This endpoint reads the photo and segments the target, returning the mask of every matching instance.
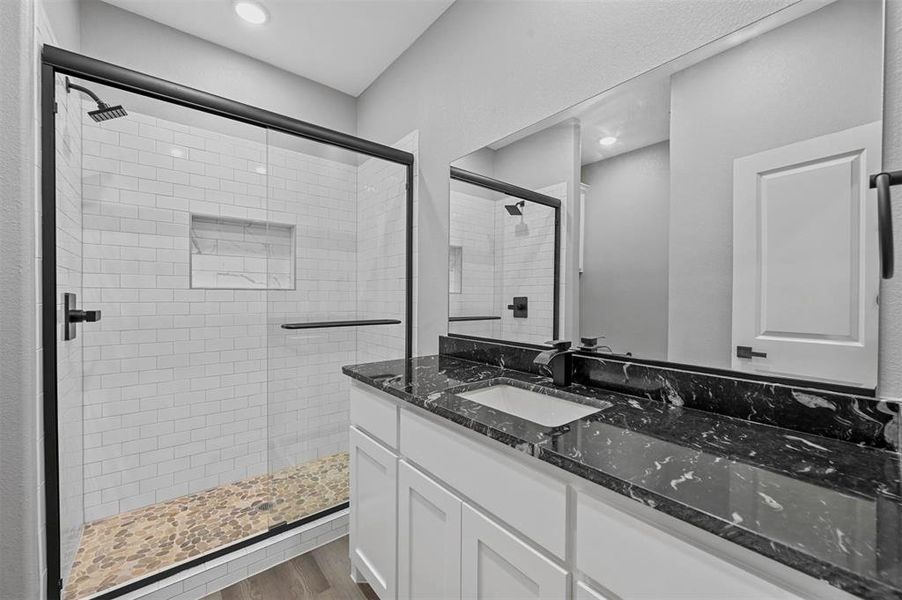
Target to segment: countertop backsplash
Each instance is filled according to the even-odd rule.
[[[899,405],[873,398],[683,370],[667,368],[632,362],[626,357],[589,357],[576,355],[574,359],[574,382],[681,406],[886,450],[900,450],[902,433],[899,424]],[[532,362],[541,349],[536,347],[462,337],[440,336],[439,354],[538,375],[540,369]]]

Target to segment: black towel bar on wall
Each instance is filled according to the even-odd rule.
[[[894,247],[892,217],[891,194],[890,187],[895,185],[902,184],[902,171],[895,171],[891,172],[883,172],[870,176],[869,188],[877,188],[878,216],[878,230],[882,278],[891,279],[894,274]]]
[[[303,329],[316,329],[340,327],[350,327],[380,325],[390,325],[401,324],[402,320],[392,319],[372,319],[368,320],[343,320],[312,322],[286,323],[280,325],[281,328],[290,330]]]
[[[448,319],[449,322],[455,322],[478,321],[497,320],[501,320],[501,316],[450,316]]]

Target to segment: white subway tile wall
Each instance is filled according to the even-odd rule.
[[[368,303],[358,311],[358,279],[378,304],[379,317],[403,318],[403,278],[396,278],[397,264],[403,274],[404,220],[393,204],[403,196],[404,168],[396,165],[381,170],[305,154],[268,144],[258,129],[242,139],[132,112],[128,117],[100,124],[84,121],[84,303],[103,310],[103,320],[85,333],[85,512],[88,521],[347,449],[348,387],[339,366],[358,361],[359,332],[349,329],[284,330],[281,323],[354,318],[377,307]],[[295,290],[190,289],[190,213],[225,219],[279,223],[295,228]],[[395,336],[381,334],[372,345],[400,358],[403,347],[403,325]],[[374,190],[371,202],[357,204],[358,188],[364,178]],[[398,239],[375,245],[357,235],[397,235]],[[377,232],[370,210],[383,211],[386,226]],[[280,270],[282,257],[267,257],[267,273]],[[372,263],[357,264],[365,246]]]
[[[405,166],[370,157],[359,166],[357,184],[358,210],[357,294],[356,301],[360,319],[377,319],[394,318],[403,321],[398,325],[384,325],[358,328],[358,362],[370,362],[400,358],[404,356],[406,261],[406,239],[405,235],[407,174]],[[414,131],[393,146],[414,153],[418,143],[418,135]]]
[[[450,244],[461,247],[462,272],[460,293],[449,294],[449,315],[461,317],[470,316],[495,316],[501,318],[507,307],[501,303],[500,272],[496,267],[496,255],[502,252],[501,236],[496,236],[496,221],[503,218],[502,213],[507,214],[498,200],[467,193],[461,189],[465,184],[453,182],[450,203]],[[501,334],[501,320],[493,321],[462,321],[449,323],[448,332],[496,338]]]
[[[279,469],[311,459],[347,450],[349,384],[339,367],[356,361],[357,334],[354,328],[332,328],[301,330],[281,329],[283,323],[355,319],[356,313],[357,199],[356,195],[357,169],[355,165],[300,154],[270,145],[268,165],[269,209],[267,220],[296,224],[296,289],[292,291],[268,291],[267,302],[269,341],[267,360],[269,464],[271,469]],[[276,135],[270,139],[277,143],[288,136]]]
[[[77,339],[64,341],[61,326],[57,332],[57,387],[59,422],[65,424],[59,431],[59,443],[61,570],[64,578],[69,572],[79,544],[84,523],[84,490],[82,390],[83,338],[80,326]],[[58,322],[62,323],[63,292],[77,293],[79,303],[83,302],[82,287],[82,208],[81,204],[82,172],[82,142],[81,135],[82,103],[78,95],[66,94],[64,78],[58,75],[56,82],[57,111],[56,120],[56,174],[57,196],[56,220],[57,256],[57,302]]]
[[[504,215],[496,221],[496,234],[502,242],[502,249],[496,258],[501,279],[502,301],[505,307],[512,302],[514,297],[523,296],[528,297],[528,318],[515,318],[511,310],[502,310],[501,338],[506,340],[539,343],[552,339],[553,330],[554,254],[554,209],[528,201],[522,210],[522,216],[510,216],[503,205],[518,202],[518,198],[506,197],[497,203],[497,210]]]

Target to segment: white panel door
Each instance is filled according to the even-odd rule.
[[[568,578],[567,572],[540,554],[501,526],[464,504],[462,517],[461,568],[461,597],[468,600],[525,600],[534,599],[561,600],[567,597]]]
[[[399,513],[398,534],[398,598],[404,600],[436,599],[451,600],[460,599],[461,515],[462,501],[406,462],[401,461],[398,475]]]
[[[740,158],[734,161],[732,364],[733,369],[874,388],[876,384],[879,286],[876,203],[874,191],[868,189],[868,175],[881,166],[881,123],[875,122]],[[738,347],[748,347],[767,356],[737,357]]]
[[[397,456],[352,426],[350,432],[350,557],[352,565],[362,573],[381,600],[394,600],[396,596],[396,514]]]

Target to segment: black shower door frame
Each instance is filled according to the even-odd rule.
[[[59,600],[62,592],[61,561],[59,442],[57,373],[56,256],[56,146],[55,133],[56,93],[55,76],[60,73],[240,122],[334,146],[406,166],[405,358],[412,357],[413,281],[413,218],[415,157],[412,153],[316,125],[52,46],[44,45],[41,58],[41,123],[42,289],[43,419],[46,532],[47,587],[49,600]],[[185,570],[301,526],[348,507],[346,502],[296,521],[277,525],[267,531],[127,584],[98,596],[98,600],[116,598]]]

